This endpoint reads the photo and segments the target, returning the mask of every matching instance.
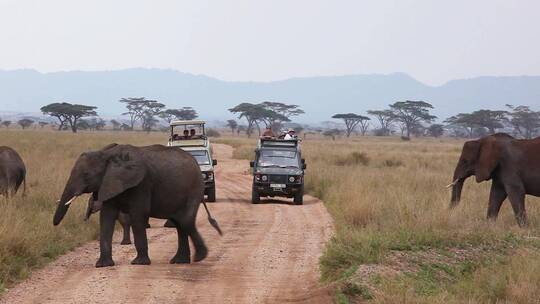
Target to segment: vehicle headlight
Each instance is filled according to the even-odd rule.
[[[206,180],[207,176],[206,173],[202,173],[202,176],[203,180]]]
[[[261,176],[257,174],[255,176],[255,181],[259,182],[261,180]]]
[[[295,177],[294,176],[290,176],[289,178],[289,182],[293,183],[294,181],[295,183]]]
[[[214,177],[212,172],[208,172],[207,175],[208,180],[213,180]]]
[[[268,180],[268,176],[264,175],[263,174],[261,178],[263,182],[264,181],[267,181]]]

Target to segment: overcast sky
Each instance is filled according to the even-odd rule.
[[[483,75],[540,75],[540,1],[489,0],[415,1],[338,1],[290,0],[254,1],[104,0],[81,1],[73,0],[0,0],[0,69],[32,68],[45,72],[65,70],[106,70],[136,67],[170,68],[186,72],[211,76],[226,80],[244,80],[265,81],[304,76],[406,72],[426,84],[441,84],[454,78],[468,78]]]

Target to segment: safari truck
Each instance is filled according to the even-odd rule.
[[[252,203],[256,204],[260,202],[260,197],[282,197],[293,198],[294,203],[297,205],[303,204],[304,185],[304,171],[306,168],[305,160],[301,158],[301,152],[300,145],[298,140],[268,139],[261,138],[255,151],[255,160],[249,163],[253,170]]]
[[[209,139],[206,135],[205,126],[205,121],[199,120],[180,120],[170,122],[170,137],[167,146],[178,147],[192,155],[196,160],[200,167],[205,185],[205,193],[208,202],[216,202],[215,179],[214,168],[217,164],[217,160],[212,158],[212,152]]]

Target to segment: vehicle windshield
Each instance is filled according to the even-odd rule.
[[[195,158],[199,165],[209,165],[210,163],[209,157],[208,156],[207,151],[203,150],[197,150],[193,151],[187,151]]]
[[[291,167],[298,168],[299,166],[298,155],[296,151],[278,150],[261,150],[258,160],[258,166],[263,167]]]
[[[200,139],[204,138],[204,124],[187,124],[185,125],[177,125],[171,126],[171,140]]]

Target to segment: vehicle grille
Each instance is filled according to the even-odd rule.
[[[287,176],[285,175],[269,175],[269,180],[271,183],[275,183],[286,184],[287,182]]]

